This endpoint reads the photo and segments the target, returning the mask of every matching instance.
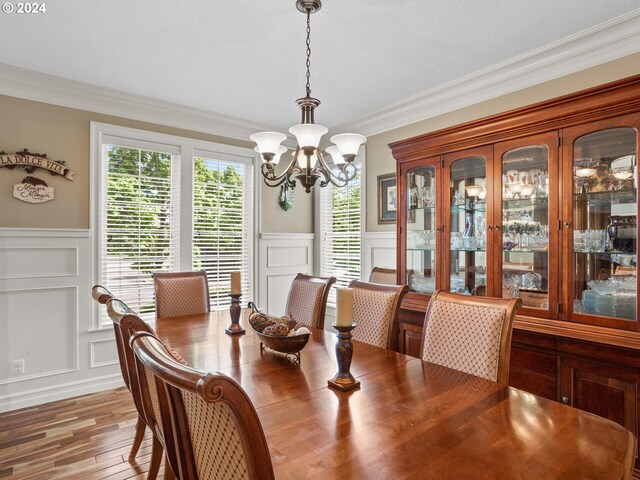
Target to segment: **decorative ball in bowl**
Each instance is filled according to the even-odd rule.
[[[304,324],[298,324],[288,316],[278,317],[271,316],[263,313],[258,312],[250,315],[249,320],[249,324],[261,341],[261,348],[267,347],[275,351],[287,354],[297,354],[299,360],[299,353],[306,345],[310,337],[310,331]]]

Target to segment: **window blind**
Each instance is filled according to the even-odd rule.
[[[361,187],[360,166],[357,175],[346,187],[336,188],[330,185],[320,190],[320,219],[322,236],[321,253],[321,275],[326,276],[333,276],[337,278],[336,286],[346,287],[352,279],[360,279],[361,257]],[[335,289],[332,289],[329,296],[329,303],[335,303]]]
[[[121,300],[147,320],[155,318],[155,308],[152,273],[156,271],[167,271],[176,270],[179,261],[178,214],[179,156],[175,153],[162,150],[162,146],[157,150],[145,149],[124,145],[106,143],[102,145],[100,225],[99,241],[100,282]],[[110,322],[104,309],[102,309],[102,324]]]
[[[252,168],[250,164],[210,158],[194,157],[193,233],[193,270],[207,270],[209,281],[211,309],[224,309],[230,305],[230,272],[241,271],[242,291],[244,298],[252,298],[250,288],[253,271],[252,237],[253,225],[253,193]]]

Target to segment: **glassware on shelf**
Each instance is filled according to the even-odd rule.
[[[604,252],[608,245],[608,241],[607,230],[589,230],[587,236],[587,247],[590,252]]]
[[[635,157],[638,135],[636,129],[628,127],[615,127],[588,133],[577,138],[573,144],[574,159],[573,163],[575,187],[573,205],[573,246],[575,252],[589,255],[573,255],[573,288],[574,313],[595,315],[627,320],[636,320],[637,268],[634,258],[637,253],[637,193],[635,189]]]
[[[523,289],[540,290],[542,286],[542,277],[539,273],[533,272],[527,272],[522,275],[522,279],[521,284]]]
[[[611,240],[611,248],[616,251],[623,252],[634,253],[636,249],[636,216],[615,216],[613,215],[609,217],[610,222],[607,227],[607,231]]]
[[[451,249],[456,250],[458,250],[462,248],[462,234],[459,232],[452,232],[450,236],[450,239]]]
[[[411,210],[417,209],[419,202],[419,191],[417,186],[415,176],[416,178],[416,173],[410,173],[410,185],[408,191],[408,208]]]
[[[429,276],[425,276],[417,273],[413,273],[410,278],[410,285],[413,290],[419,293],[432,293],[435,289],[435,278]]]

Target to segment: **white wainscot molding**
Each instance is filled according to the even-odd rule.
[[[7,411],[123,385],[119,369],[113,333],[110,329],[91,331],[91,263],[90,234],[88,230],[22,229],[0,228],[0,412]],[[13,368],[16,361],[24,361],[24,372],[17,375]]]
[[[287,296],[292,281],[299,272],[309,275],[313,273],[314,234],[284,233],[261,233],[258,240],[259,257],[258,272],[258,297],[256,303],[260,310],[275,315],[280,315],[284,314]]]
[[[362,263],[361,276],[364,281],[368,280],[371,271],[373,267],[396,269],[397,260],[396,257],[396,232],[364,232],[362,238]]]

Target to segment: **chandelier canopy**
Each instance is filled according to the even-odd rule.
[[[267,186],[276,187],[284,183],[291,188],[296,187],[296,181],[300,182],[308,194],[319,181],[320,188],[331,184],[337,187],[345,187],[356,175],[357,171],[354,161],[360,146],[366,141],[366,137],[352,132],[331,136],[330,141],[335,144],[326,148],[326,154],[331,156],[332,162],[327,162],[319,147],[322,136],[328,132],[327,128],[314,122],[314,111],[321,104],[318,99],[311,97],[310,76],[310,36],[311,32],[310,21],[311,15],[321,9],[321,0],[296,0],[296,8],[307,16],[306,39],[306,96],[296,100],[302,114],[300,124],[292,126],[288,131],[296,137],[297,145],[292,160],[282,173],[276,174],[276,166],[287,149],[282,143],[287,138],[286,134],[275,132],[263,132],[252,134],[249,138],[258,145],[254,148],[261,156],[263,161],[261,171]]]

